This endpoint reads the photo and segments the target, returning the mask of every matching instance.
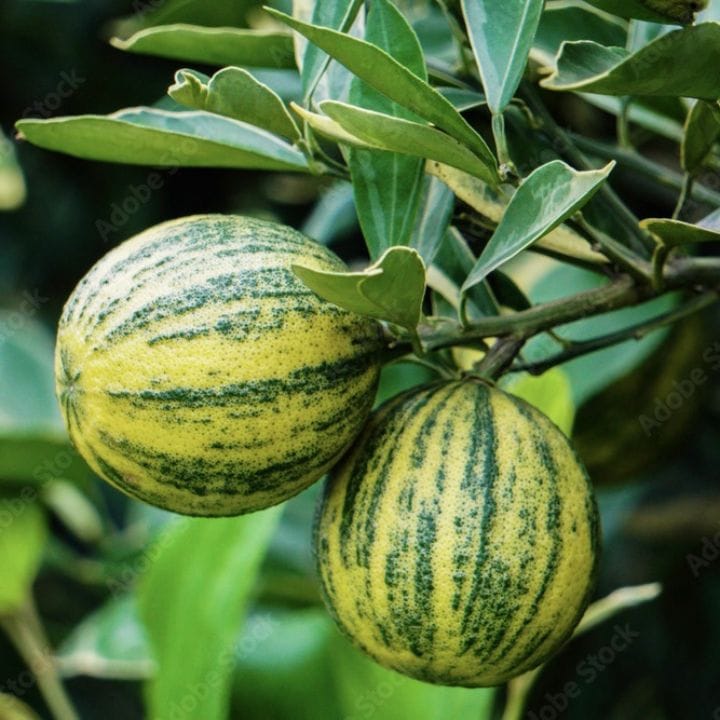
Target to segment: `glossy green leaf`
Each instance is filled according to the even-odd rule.
[[[46,522],[44,512],[31,494],[24,493],[18,495],[0,496],[0,512],[2,519],[0,526],[0,557],[2,561],[2,582],[0,582],[0,615],[11,614],[24,604],[40,566],[47,534]]]
[[[149,108],[126,109],[109,116],[88,115],[46,120],[21,120],[16,125],[24,138],[41,147],[88,159],[140,165],[202,167],[226,167],[277,170],[308,170],[305,158],[299,151],[271,133],[248,124],[201,111],[171,112]]]
[[[311,21],[313,25],[330,28],[342,32],[347,32],[350,28],[362,5],[362,0],[355,0],[345,3],[334,0],[315,0]],[[304,95],[306,99],[310,97],[315,89],[321,77],[326,70],[330,61],[328,54],[314,44],[308,43],[303,55],[301,75]]]
[[[489,107],[494,114],[501,114],[514,95],[522,78],[544,5],[543,0],[505,0],[501,3],[494,0],[462,0],[461,5],[474,55],[477,63]]]
[[[437,178],[425,175],[423,199],[421,205],[421,211],[417,218],[411,244],[420,254],[426,266],[430,266],[438,252],[449,225],[455,205],[455,196],[448,186]]]
[[[438,91],[460,112],[464,112],[487,104],[486,99],[484,95],[473,90],[469,90],[464,88],[450,87],[437,87]]]
[[[720,137],[720,108],[716,102],[710,103],[703,101],[697,101],[689,111],[685,125],[683,141],[681,147],[681,162],[684,169],[687,173],[694,174],[701,170],[704,162],[715,144]]]
[[[26,196],[26,188],[24,176],[22,170],[18,164],[13,144],[0,129],[0,211],[13,210],[22,205]]]
[[[521,398],[539,409],[547,416],[569,437],[571,436],[576,410],[572,394],[572,387],[569,377],[562,368],[555,367],[539,376],[535,376],[525,373],[511,375],[509,379],[503,386],[506,391]]]
[[[586,0],[591,4],[607,12],[629,19],[637,19],[659,23],[687,24],[692,22],[694,15],[708,0]]]
[[[392,152],[417,156],[443,162],[489,182],[493,181],[486,165],[463,145],[447,134],[430,126],[358,107],[332,101],[321,102],[321,109],[345,130],[365,142]],[[406,206],[408,199],[407,184],[402,189],[401,198]],[[418,163],[416,172],[422,171],[422,165]],[[406,207],[403,212],[408,215]]]
[[[118,49],[133,53],[146,54],[184,61],[189,61],[219,66],[240,65],[274,68],[295,68],[292,36],[285,32],[197,26],[182,24],[174,24],[149,28],[139,31],[126,40],[115,38],[111,39],[111,44]]]
[[[208,81],[204,81],[201,75],[190,70],[180,70],[176,73],[175,82],[168,90],[168,94],[178,103],[199,110],[203,110],[246,122],[295,141],[302,137],[293,119],[282,100],[271,88],[255,79],[247,70],[234,67],[227,67],[213,75]]]
[[[351,175],[358,217],[371,258],[376,259],[390,246],[409,245],[422,191],[423,164],[416,153],[398,154],[407,150],[407,143],[396,149],[393,141],[398,125],[409,124],[418,119],[415,114],[381,93],[358,77],[353,77],[349,91],[349,99],[356,107],[355,112],[342,110],[348,105],[335,106],[329,102],[321,104],[326,113],[352,134],[385,149],[381,152],[350,148],[347,152],[347,160]],[[421,80],[427,80],[425,60],[416,35],[401,12],[388,0],[376,0],[367,17],[364,39],[386,53]],[[363,132],[361,136],[352,130],[355,126]],[[378,136],[384,141],[378,143]]]
[[[557,63],[557,71],[541,82],[546,89],[561,91],[578,91],[614,95],[627,95],[676,96],[715,100],[720,96],[720,75],[706,70],[720,65],[720,23],[711,22],[676,30],[660,37],[637,52],[630,54],[622,48],[608,48],[589,41],[565,43],[561,48]]]
[[[184,518],[167,530],[159,540],[155,552],[148,555],[149,565],[138,587],[140,615],[145,625],[159,672],[147,685],[148,714],[155,718],[174,711],[188,695],[194,698],[193,716],[205,720],[221,720],[227,717],[236,641],[256,576],[281,511],[278,507],[238,518],[196,519]],[[197,686],[204,688],[205,692],[192,694]]]
[[[463,143],[483,160],[497,179],[497,162],[484,140],[464,119],[445,97],[420,78],[395,60],[387,53],[371,43],[331,30],[317,27],[298,21],[278,11],[267,10],[272,14],[302,34],[344,65],[365,82],[394,101],[433,123]]]
[[[425,290],[425,267],[421,257],[415,250],[403,247],[393,247],[384,252],[378,261],[362,272],[339,273],[319,271],[298,265],[293,265],[294,272],[307,286],[323,298],[348,310],[389,322],[411,329],[415,328],[420,321],[422,304]]]
[[[720,241],[720,226],[708,227],[701,224],[691,224],[677,220],[649,218],[641,221],[640,225],[650,232],[664,244],[669,247],[677,247],[691,244]]]
[[[497,229],[485,248],[463,286],[464,291],[481,281],[491,272],[561,224],[586,204],[607,178],[613,167],[613,162],[600,170],[577,172],[561,161],[554,161],[539,168],[524,180],[511,200]]]
[[[398,720],[440,720],[457,719],[490,720],[495,691],[494,687],[473,689],[444,687],[420,682],[386,669],[366,657],[336,632],[332,647],[333,659],[333,671],[343,711],[341,718],[365,717]]]
[[[133,593],[113,598],[83,620],[62,643],[57,654],[61,672],[66,676],[82,675],[96,678],[126,680],[147,679],[154,675],[156,668],[145,629],[138,615],[137,599]]]

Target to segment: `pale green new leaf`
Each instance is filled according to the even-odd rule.
[[[307,170],[307,162],[302,153],[273,134],[248,124],[201,111],[171,112],[149,108],[132,108],[108,116],[88,115],[40,120],[22,120],[17,123],[17,128],[25,139],[41,147],[88,159],[131,164],[156,166],[221,167],[280,170]]]
[[[391,247],[377,261],[363,272],[352,272],[344,273],[319,271],[299,265],[293,265],[293,271],[306,285],[324,299],[350,311],[382,320],[413,330],[420,322],[422,305],[425,289],[425,267],[421,257],[414,249],[403,247]]]
[[[430,126],[339,102],[326,101],[321,104],[321,109],[349,133],[372,145],[394,152],[435,160],[460,169],[482,179],[486,182],[492,182],[493,177],[489,172],[486,165],[463,145],[450,136]],[[403,195],[407,201],[407,188],[404,188]]]
[[[613,168],[615,163],[610,163],[604,169],[582,172],[576,171],[561,161],[554,161],[539,168],[524,180],[509,203],[496,231],[491,238],[463,286],[464,292],[485,278],[488,274],[531,245],[562,223],[588,202],[606,179]]]
[[[260,512],[235,518],[184,518],[167,529],[147,558],[148,566],[139,584],[138,592],[140,615],[145,625],[158,671],[146,688],[149,717],[162,717],[198,685],[207,690],[194,696],[193,716],[205,720],[224,720],[227,716],[236,642],[261,563],[282,508],[276,507]]]
[[[295,68],[292,35],[285,32],[243,29],[228,27],[207,27],[182,24],[173,24],[153,27],[139,31],[127,39],[112,38],[110,42],[116,48],[129,52],[220,66],[235,65],[275,68]]]
[[[632,54],[621,48],[608,48],[590,41],[564,43],[557,59],[557,71],[540,83],[547,89],[561,91],[577,91],[613,95],[636,95],[693,97],[713,101],[720,97],[720,75],[707,69],[720,66],[720,23],[712,22],[676,30],[664,35]]]
[[[543,0],[463,0],[461,5],[474,55],[479,69],[488,104],[493,114],[501,113],[515,94],[526,67],[528,57],[543,9]]]
[[[335,31],[301,22],[281,12],[269,9],[266,10],[320,47],[368,84],[394,101],[433,123],[463,143],[483,160],[496,179],[495,184],[499,182],[496,159],[483,139],[464,119],[445,97],[378,47],[365,41]]]
[[[282,100],[271,88],[255,79],[247,70],[235,67],[227,67],[214,74],[208,81],[202,75],[191,70],[183,69],[176,72],[175,83],[168,90],[168,94],[177,102],[185,106],[214,113],[249,123],[296,141],[300,139],[301,135],[293,119]]]

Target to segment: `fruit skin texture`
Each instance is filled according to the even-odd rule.
[[[56,352],[56,391],[72,441],[96,473],[124,492],[166,509],[190,515],[217,516],[241,514],[274,505],[294,495],[322,476],[359,432],[371,409],[379,373],[379,325],[324,301],[305,287],[290,269],[293,262],[323,270],[340,271],[346,268],[334,254],[300,233],[282,225],[238,216],[207,215],[184,218],[155,226],[115,248],[92,268],[68,299],[59,324]]]
[[[473,687],[497,685],[542,663],[564,643],[583,614],[592,592],[598,557],[599,531],[596,503],[586,475],[564,435],[547,417],[523,401],[474,379],[418,388],[389,401],[376,412],[347,456],[330,474],[315,525],[315,553],[325,601],[336,622],[351,640],[380,664],[420,680],[440,684]]]

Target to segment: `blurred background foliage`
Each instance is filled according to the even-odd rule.
[[[310,530],[317,485],[282,507],[245,520],[204,521],[179,519],[121,496],[96,479],[66,443],[52,391],[53,330],[65,298],[90,266],[118,242],[159,221],[199,212],[235,212],[270,217],[307,230],[351,262],[363,263],[363,246],[347,187],[294,175],[199,169],[161,170],[162,188],[143,193],[151,169],[82,161],[12,141],[13,123],[20,117],[112,112],[119,107],[155,103],[165,92],[179,63],[118,52],[105,42],[111,21],[129,15],[125,28],[144,22],[186,20],[210,25],[260,23],[256,3],[131,3],[119,0],[60,2],[2,0],[0,30],[0,128],[0,463],[0,617],[41,617],[69,693],[82,718],[210,717],[229,701],[234,718],[333,720],[352,718],[423,719],[500,717],[504,692],[433,688],[382,670],[359,655],[338,633],[321,606],[310,550]],[[537,717],[685,720],[716,718],[720,700],[720,323],[709,315],[669,332],[572,363],[566,369],[565,418],[578,406],[574,435],[599,490],[605,544],[597,597],[623,586],[658,581],[664,586],[659,598],[601,624],[568,645],[541,673],[527,709]],[[20,654],[9,639],[14,627],[6,620],[0,639],[0,693],[13,693],[43,718],[49,711]],[[544,300],[588,286],[590,275],[545,261],[516,267],[532,300]],[[588,103],[566,95],[550,98],[560,122],[602,141],[613,142],[616,118]],[[669,214],[675,193],[620,169],[615,186],[640,216]],[[426,9],[414,19],[424,45],[440,63],[448,60],[443,21],[435,5],[419,3]],[[427,379],[425,371],[409,364],[386,368],[380,398]],[[640,423],[685,382],[683,405],[649,435]],[[643,153],[674,168],[678,148],[671,140],[641,132]],[[0,698],[0,718],[32,717],[30,711]],[[606,650],[620,628],[630,629],[632,639],[611,657]],[[274,77],[288,98],[299,92],[297,80],[290,74]],[[668,102],[656,112],[671,126],[682,115]],[[579,337],[613,325],[615,318],[576,328]],[[558,399],[557,378],[539,391],[547,403]],[[75,89],[55,105],[59,82],[70,79]],[[686,382],[699,367],[707,381],[690,389]],[[550,26],[543,33],[551,50],[553,34],[564,31]],[[564,694],[568,681],[579,685],[578,697]],[[31,582],[37,609],[24,601]],[[117,229],[103,234],[98,221],[111,222]],[[531,354],[546,351],[541,338]],[[223,609],[208,616],[206,605]]]

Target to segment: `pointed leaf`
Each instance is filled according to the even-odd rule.
[[[275,68],[295,68],[292,35],[286,32],[198,26],[183,24],[173,24],[153,27],[139,31],[126,40],[113,37],[110,42],[114,47],[129,52],[220,66],[240,65]]]
[[[463,286],[463,292],[481,281],[491,272],[548,233],[570,217],[590,199],[606,179],[614,166],[613,162],[600,170],[581,172],[576,171],[561,161],[554,161],[536,169],[521,185],[510,202],[498,227]]]
[[[358,217],[371,258],[375,259],[387,248],[400,245],[409,245],[422,190],[423,163],[414,152],[410,157],[401,155],[408,145],[396,148],[393,143],[376,142],[381,132],[366,132],[362,138],[390,152],[372,152],[350,149],[347,154]],[[388,0],[377,0],[372,6],[367,18],[365,39],[387,53],[421,80],[426,80],[427,74],[423,52],[416,35],[401,12]],[[380,116],[374,118],[376,124],[382,121],[384,127],[396,128],[397,124],[419,119],[415,114],[387,97],[357,77],[352,77],[348,97],[361,113],[374,111]],[[345,127],[355,136],[352,127]],[[335,121],[340,118],[328,113]]]
[[[563,43],[557,62],[557,71],[540,83],[547,89],[561,91],[577,91],[613,95],[638,95],[691,97],[713,101],[720,97],[720,74],[706,70],[720,65],[720,23],[712,22],[676,30],[660,37],[632,55],[622,48],[608,48],[589,41]]]
[[[491,183],[494,177],[489,173],[486,165],[463,145],[447,134],[430,126],[339,102],[327,101],[321,103],[321,109],[348,132],[366,142],[389,151],[440,161],[481,178]],[[403,191],[403,198],[407,201],[407,187]]]
[[[399,325],[412,330],[420,322],[422,305],[425,289],[425,266],[419,254],[413,249],[401,247],[391,247],[376,262],[363,272],[347,273],[322,272],[298,265],[293,266],[294,273],[311,289],[324,299],[348,310]]]
[[[652,218],[641,221],[640,225],[651,233],[668,247],[677,247],[696,243],[715,242],[720,242],[720,227],[705,227],[701,224],[696,225],[672,219],[657,219]]]
[[[22,120],[17,123],[17,128],[25,139],[41,147],[88,159],[131,164],[160,166],[225,167],[279,170],[307,170],[306,158],[297,150],[269,132],[244,123],[200,111],[170,112],[148,108],[126,109],[109,116],[90,115],[44,120]]]
[[[362,5],[362,0],[352,0],[348,3],[337,2],[337,0],[316,0],[311,19],[313,25],[330,28],[342,32],[347,32],[350,28]],[[305,99],[311,96],[321,77],[327,68],[330,57],[317,46],[313,44],[307,44],[303,57],[301,74]]]
[[[196,686],[206,687],[212,677],[212,690],[194,696],[193,716],[207,720],[222,720],[227,717],[232,672],[234,647],[262,559],[281,512],[281,508],[277,507],[237,518],[183,519],[166,530],[154,552],[147,557],[149,565],[138,587],[140,615],[145,625],[159,672],[147,685],[148,715],[154,717],[162,716]]]
[[[179,70],[175,77],[175,84],[168,89],[168,93],[176,102],[189,107],[214,113],[252,124],[295,141],[300,139],[301,135],[292,117],[280,98],[271,88],[255,79],[247,70],[234,67],[227,67],[213,75],[207,83],[192,70]]]
[[[493,190],[480,180],[462,171],[440,163],[429,161],[426,167],[426,171],[441,180],[450,187],[457,197],[474,209],[484,217],[495,223],[500,222],[507,206],[507,200],[501,197]],[[536,242],[537,246],[550,251],[576,258],[585,262],[595,264],[607,264],[608,260],[605,256],[594,251],[586,240],[567,226],[560,226]]]
[[[462,9],[474,55],[476,60],[489,106],[493,114],[501,113],[515,94],[526,67],[528,56],[543,9],[544,0],[472,0],[462,0]]]
[[[683,168],[687,173],[694,174],[699,171],[720,136],[720,108],[716,102],[710,103],[703,101],[697,101],[690,110],[685,124],[683,141],[681,147],[681,160]]]
[[[466,145],[483,160],[499,182],[497,175],[497,162],[486,143],[455,109],[449,101],[440,93],[395,60],[390,55],[371,43],[330,30],[298,21],[279,11],[267,9],[267,11],[299,32],[327,52],[368,84],[391,99],[433,123]]]
[[[0,496],[0,510],[5,518],[10,518],[0,526],[0,558],[2,558],[2,582],[0,582],[0,616],[13,613],[25,603],[40,566],[47,533],[45,516],[41,507],[33,498],[24,494],[16,496]]]

